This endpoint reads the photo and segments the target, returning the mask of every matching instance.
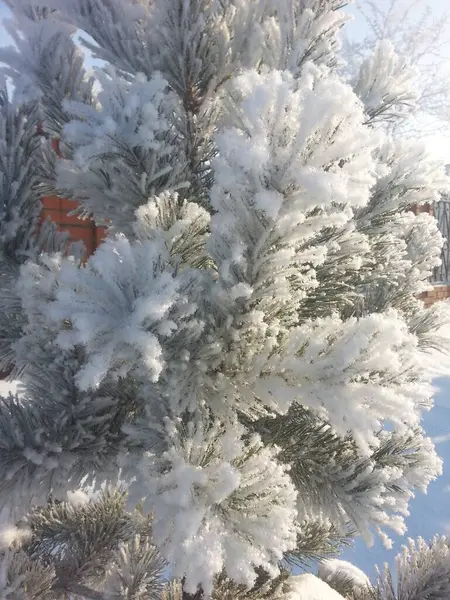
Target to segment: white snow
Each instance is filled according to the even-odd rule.
[[[69,503],[75,508],[80,507],[85,505],[89,503],[90,498],[88,494],[79,488],[78,490],[70,491],[67,492],[67,499]]]
[[[0,550],[4,551],[13,546],[19,546],[27,539],[30,534],[30,530],[23,528],[20,529],[13,525],[4,524],[0,528]]]
[[[342,596],[334,590],[326,583],[317,577],[311,574],[305,574],[298,576],[294,576],[288,579],[291,588],[284,600],[343,600],[343,596]]]
[[[346,576],[352,580],[356,587],[363,587],[370,583],[366,574],[360,569],[353,564],[347,561],[338,559],[329,559],[324,561],[319,566],[318,572],[321,579],[327,581],[332,577],[336,575],[342,575]]]
[[[261,567],[274,577],[278,571],[278,563],[284,552],[296,546],[297,530],[294,524],[297,494],[284,467],[276,461],[276,453],[272,448],[264,447],[257,436],[249,441],[251,450],[245,456],[241,436],[242,430],[238,425],[227,431],[218,423],[209,427],[188,423],[185,429],[180,429],[179,423],[167,423],[173,446],[161,456],[148,456],[142,461],[140,482],[155,498],[153,505],[153,539],[173,569],[172,575],[181,578],[185,574],[185,588],[188,593],[194,593],[200,584],[206,597],[212,592],[214,576],[225,570],[231,579],[251,587],[256,579],[255,566]],[[159,475],[162,463],[166,470],[163,476]],[[246,457],[239,462],[240,455]],[[186,430],[190,433],[185,440]]]
[[[2,380],[0,380],[0,396],[8,396],[9,393],[15,394],[17,392],[17,388],[19,384],[19,381],[14,381],[10,382]]]

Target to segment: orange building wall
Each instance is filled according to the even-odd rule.
[[[47,196],[42,199],[42,203],[43,207],[41,215],[41,222],[49,218],[58,225],[59,230],[64,230],[69,232],[71,242],[83,241],[86,249],[86,257],[90,256],[95,250],[104,238],[107,230],[103,227],[97,227],[91,218],[81,219],[76,216],[70,215],[77,206],[77,202],[54,196]],[[58,156],[61,156],[58,139],[54,139],[51,143],[54,150]],[[44,135],[42,126],[40,123],[37,130],[37,135]]]
[[[105,235],[105,228],[96,226],[92,219],[81,219],[70,214],[77,206],[76,202],[54,196],[50,196],[42,198],[43,209],[41,215],[42,221],[49,218],[58,225],[59,229],[68,231],[72,242],[78,241],[82,241],[86,248],[87,256],[91,255],[102,241]]]

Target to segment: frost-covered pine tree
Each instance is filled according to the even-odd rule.
[[[61,161],[44,150],[38,188],[79,201],[79,214],[109,228],[108,238],[86,262],[55,246],[28,255],[10,280],[0,308],[6,315],[0,359],[22,383],[20,396],[4,399],[0,407],[0,501],[10,521],[3,531],[2,593],[6,597],[40,599],[74,597],[98,600],[185,598],[296,600],[305,597],[289,568],[332,555],[353,535],[389,539],[389,530],[404,532],[409,499],[440,473],[441,463],[421,427],[421,413],[432,406],[432,370],[447,368],[446,307],[424,308],[418,297],[439,261],[442,240],[432,216],[407,209],[436,199],[448,183],[443,170],[416,142],[392,140],[379,124],[400,112],[409,93],[391,48],[378,47],[351,86],[338,76],[338,33],[346,20],[342,0],[52,0],[10,0],[14,16],[9,28],[17,46],[0,52],[20,100],[34,106],[45,131],[60,142]],[[77,31],[85,32],[85,45],[105,65],[90,78],[73,37]]]
[[[319,568],[319,579],[309,575],[309,582],[303,575],[293,579],[297,588],[304,596],[305,600],[313,600],[317,597],[323,600],[335,600],[344,598],[348,600],[436,600],[443,600],[449,597],[450,589],[450,540],[443,536],[437,536],[428,543],[420,537],[416,542],[410,539],[395,559],[396,567],[394,574],[386,563],[383,569],[376,569],[377,575],[372,583],[363,572],[348,562],[334,559],[326,560]]]
[[[0,86],[0,289],[1,301],[0,324],[0,372],[10,372],[15,356],[14,345],[21,336],[25,320],[16,295],[13,290],[22,265],[29,261],[37,262],[42,252],[63,252],[68,244],[68,236],[64,233],[58,232],[54,224],[49,221],[42,223],[40,217],[42,208],[41,191],[47,152],[39,134],[39,115],[35,107],[31,103],[19,104],[10,100],[5,80]]]

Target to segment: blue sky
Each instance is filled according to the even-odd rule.
[[[406,541],[408,537],[414,539],[420,536],[426,539],[430,539],[437,534],[450,534],[450,378],[436,380],[437,392],[435,398],[435,406],[429,413],[425,414],[423,426],[426,432],[434,440],[438,453],[444,460],[443,475],[430,485],[427,494],[417,493],[410,506],[410,515],[406,520],[408,530],[406,536],[391,536],[394,542],[392,550],[387,551],[378,539],[372,548],[367,548],[362,540],[358,540],[353,548],[346,551],[342,557],[359,566],[371,577],[375,574],[374,564],[381,566],[385,561],[392,565],[395,556]]]
[[[8,35],[6,33],[4,29],[0,23],[0,45],[4,46],[10,43],[10,39]],[[5,6],[1,0],[0,1],[0,19],[4,19],[8,14],[8,10]]]
[[[436,398],[436,406],[425,418],[425,428],[429,435],[439,440],[438,451],[444,459],[444,475],[437,481],[431,485],[427,495],[418,495],[411,504],[411,515],[408,519],[408,536],[415,538],[420,535],[426,538],[430,538],[436,533],[450,533],[450,438],[446,438],[450,433],[450,380],[437,382],[440,389]],[[373,574],[373,565],[388,560],[391,564],[393,557],[398,551],[405,538],[395,538],[395,544],[393,550],[388,552],[384,549],[380,542],[376,542],[373,548],[367,549],[362,542],[357,542],[355,548],[346,552],[345,557],[365,570],[369,574]],[[431,138],[430,142],[436,151],[446,162],[450,162],[450,141],[442,136],[436,135]],[[441,14],[445,7],[450,7],[449,0],[428,0],[429,4],[437,14]],[[12,42],[0,24],[0,45],[7,45]],[[350,27],[350,34],[359,35],[363,33],[360,22],[356,21]],[[5,18],[9,12],[1,0],[0,0],[0,19]],[[0,381],[0,389],[5,385]]]

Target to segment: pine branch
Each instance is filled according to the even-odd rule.
[[[182,600],[182,586],[180,582],[176,580],[172,580],[166,584],[163,592],[162,599],[165,600]]]
[[[73,583],[64,584],[64,582],[57,582],[54,586],[53,590],[57,591],[62,590],[69,593],[79,596],[88,600],[106,600],[105,596],[101,593],[94,590],[85,585],[81,584]],[[122,600],[118,598],[117,600]]]
[[[328,585],[342,596],[348,600],[354,600],[355,598],[363,598],[368,596],[367,588],[355,587],[354,579],[349,574],[337,572],[331,576],[326,578],[326,582]]]
[[[291,465],[291,475],[306,507],[322,507],[336,529],[330,532],[332,538],[337,534],[337,546],[347,539],[347,530],[351,535],[358,530],[360,534],[359,500],[369,489],[373,498],[379,496],[381,501],[378,506],[372,505],[372,526],[377,526],[379,520],[384,521],[385,515],[382,500],[383,496],[391,496],[407,502],[410,492],[409,480],[416,482],[416,474],[434,459],[429,447],[420,430],[401,435],[394,432],[386,435],[370,456],[361,456],[351,436],[341,438],[333,432],[330,426],[304,407],[294,404],[286,415],[264,419],[248,425],[259,433],[264,441],[281,447],[281,459]],[[315,543],[308,533],[305,541],[300,541],[306,560],[310,551],[314,558],[316,552]],[[401,477],[386,481],[385,474],[402,473]],[[361,510],[367,523],[367,508],[363,503]],[[325,532],[319,526],[318,535],[317,542]],[[298,553],[295,560],[304,560]],[[332,541],[330,551],[334,545]]]
[[[32,510],[18,525],[17,536],[21,541],[20,552],[26,556],[30,565],[51,565],[54,570],[51,587],[56,593],[73,594],[93,600],[112,598],[116,600],[135,599],[158,600],[161,596],[163,585],[162,574],[166,565],[155,548],[150,542],[151,530],[151,519],[145,516],[138,510],[126,512],[126,493],[119,489],[113,490],[105,489],[96,497],[90,498],[82,491],[75,492],[68,503],[50,500],[45,506]],[[102,590],[105,586],[108,591],[106,595]]]
[[[334,525],[323,520],[315,521],[311,519],[299,524],[299,531],[297,545],[296,549],[286,554],[285,559],[287,565],[298,567],[305,569],[311,568],[312,565],[325,559],[339,555],[345,547],[350,547],[355,536],[355,531],[349,528],[343,532]]]
[[[212,596],[212,600],[281,600],[285,595],[283,594],[286,581],[289,577],[289,572],[282,569],[280,575],[272,579],[266,576],[256,583],[254,587],[250,589],[237,585],[225,577],[219,577],[216,582]]]

